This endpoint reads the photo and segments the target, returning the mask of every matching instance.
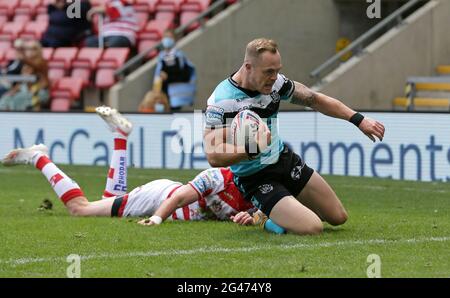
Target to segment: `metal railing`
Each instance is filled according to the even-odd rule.
[[[357,54],[363,52],[363,44],[374,36],[386,27],[392,22],[397,22],[396,25],[400,25],[403,21],[402,15],[414,6],[421,2],[426,2],[429,0],[410,0],[398,9],[377,24],[372,28],[358,38],[344,49],[337,53],[321,65],[319,66],[310,73],[310,76],[320,82],[322,75],[326,69],[330,68],[334,65],[346,54],[356,49]]]
[[[151,52],[160,48],[162,43],[160,41],[159,43],[149,48],[135,56],[129,60],[120,68],[116,70],[115,75],[121,80],[125,78],[129,73],[132,70],[137,66],[140,66],[143,62],[147,60],[146,58]],[[209,15],[217,9],[226,4],[228,0],[217,0],[209,6],[207,10],[206,10],[200,14],[195,18],[191,20],[187,23],[175,29],[175,35],[179,35],[186,31],[189,27],[199,21],[201,29],[206,25],[205,17]]]

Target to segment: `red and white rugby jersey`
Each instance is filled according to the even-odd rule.
[[[202,172],[188,183],[195,189],[199,196],[198,205],[206,218],[211,217],[211,212],[217,220],[229,220],[230,216],[234,215],[242,211],[254,211],[255,208],[252,203],[246,201],[234,183],[233,178],[233,174],[229,168],[212,168]]]
[[[107,17],[103,26],[103,36],[123,36],[129,39],[132,44],[136,44],[136,36],[138,29],[138,25],[137,16],[134,9],[132,5],[125,5],[123,0],[111,0],[106,3],[106,13]]]

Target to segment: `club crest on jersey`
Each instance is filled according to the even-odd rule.
[[[273,186],[270,184],[264,184],[259,186],[259,189],[262,194],[267,194],[273,190]]]
[[[302,170],[304,166],[305,165],[300,165],[302,166],[297,166],[292,169],[291,174],[291,178],[294,180],[299,180],[301,176]]]
[[[278,103],[279,102],[281,98],[278,92],[274,91],[270,94],[270,95],[273,100],[274,103]]]

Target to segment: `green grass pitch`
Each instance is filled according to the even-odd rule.
[[[342,277],[366,277],[369,255],[376,254],[381,257],[381,277],[450,277],[450,183],[425,183],[342,177],[326,177],[341,199],[349,212],[349,221],[341,227],[326,226],[323,234],[319,236],[272,235],[255,227],[242,227],[228,222],[182,222],[166,223],[157,227],[144,227],[137,225],[135,219],[93,218],[71,218],[40,172],[30,167],[0,168],[0,277],[65,277],[68,264],[66,257],[71,254],[81,255],[81,277]],[[63,170],[81,185],[90,200],[98,200],[103,190],[107,168],[102,167],[87,167],[61,166]],[[129,189],[161,177],[186,182],[199,171],[129,169]],[[54,205],[53,210],[39,211],[38,208],[44,198],[52,199]]]

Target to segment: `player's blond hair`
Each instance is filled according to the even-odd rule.
[[[273,40],[265,38],[259,38],[252,41],[247,45],[245,55],[245,61],[256,59],[265,52],[269,52],[275,54],[278,52],[278,44]]]

